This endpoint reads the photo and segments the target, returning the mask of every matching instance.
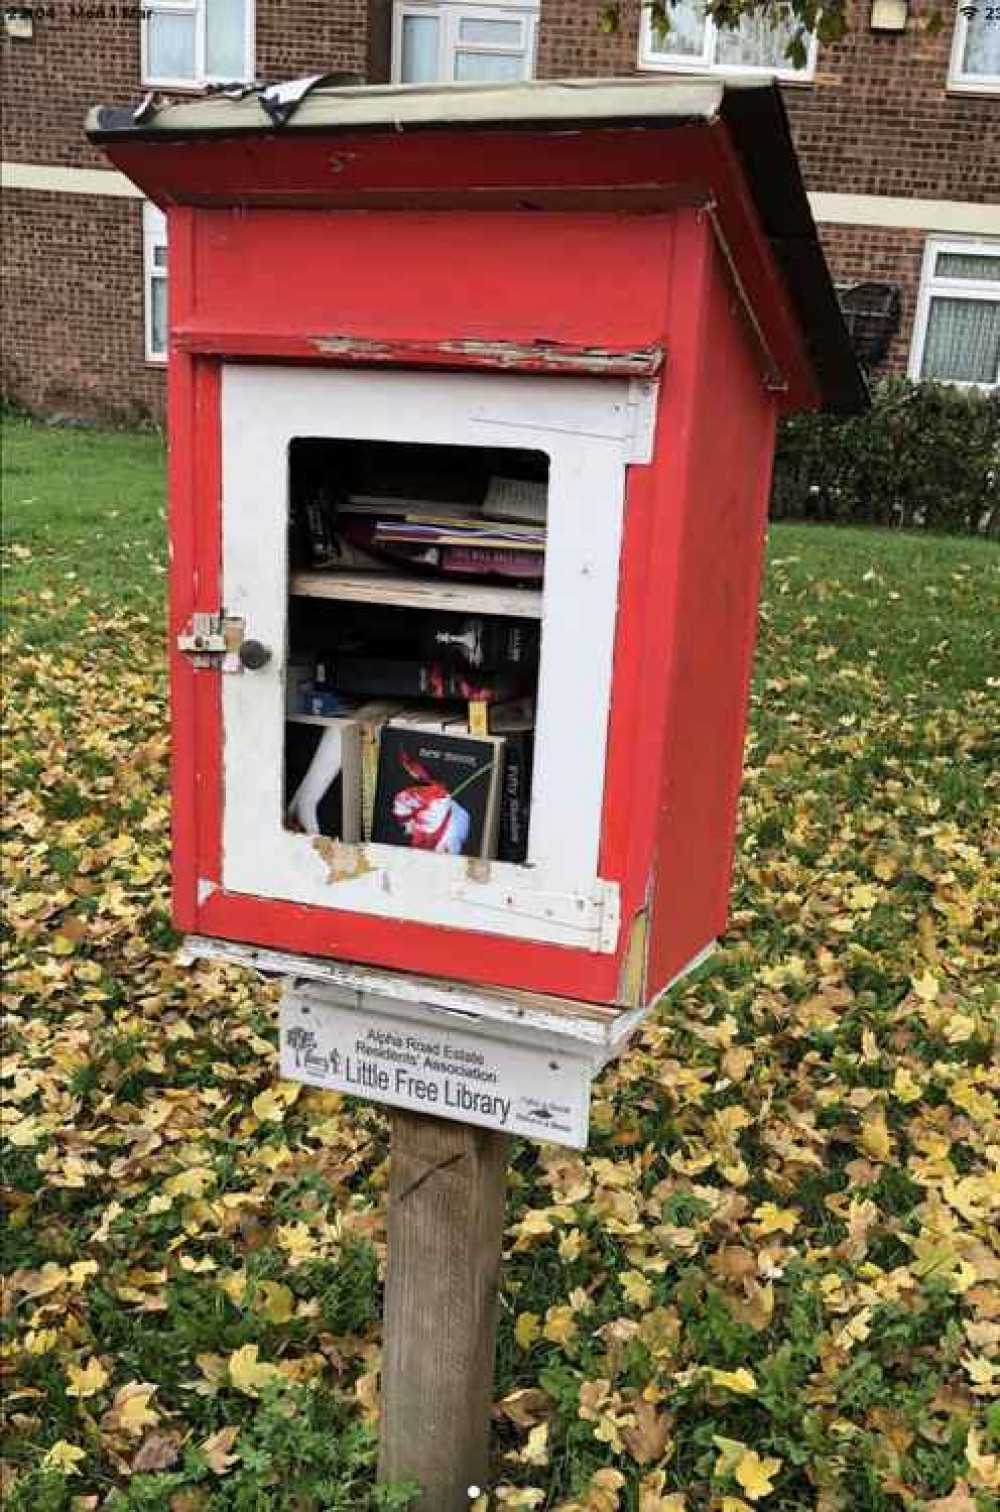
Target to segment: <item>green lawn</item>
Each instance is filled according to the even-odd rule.
[[[519,1144],[514,1155],[498,1364],[494,1475],[483,1508],[615,1512],[996,1512],[1000,1490],[1000,826],[1000,549],[975,541],[782,526],[774,529],[755,683],[732,928],[710,964],[666,1001],[628,1059],[600,1080],[588,1155]],[[358,1512],[407,1500],[373,1489],[386,1144],[384,1120],[371,1106],[274,1083],[274,998],[255,978],[219,967],[177,968],[168,916],[163,641],[163,448],[157,437],[54,429],[10,421],[4,437],[6,1009],[2,1370],[8,1411],[2,1465],[9,1512]]]

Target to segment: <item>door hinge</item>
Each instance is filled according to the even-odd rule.
[[[238,673],[244,671],[239,654],[244,637],[245,622],[243,618],[219,612],[194,612],[185,629],[177,636],[177,647],[180,652],[191,657],[193,665],[197,668],[217,668],[230,673]]]

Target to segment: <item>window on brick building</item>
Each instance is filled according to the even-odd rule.
[[[167,357],[167,244],[166,219],[162,211],[150,202],[143,203],[144,340],[146,360],[150,362],[165,362]]]
[[[931,239],[926,248],[911,351],[910,372],[911,378],[988,387],[1000,385],[1000,241],[958,241]]]
[[[741,17],[736,28],[720,28],[707,13],[703,0],[673,0],[668,6],[669,30],[665,33],[658,32],[654,24],[650,6],[644,6],[640,40],[639,63],[642,68],[675,71],[765,74],[792,80],[810,79],[815,71],[816,41],[814,36],[809,39],[806,58],[801,64],[788,56],[788,48],[799,30],[792,21],[776,19],[767,11]]]
[[[393,12],[392,73],[394,82],[408,83],[506,81],[532,78],[534,71],[538,10],[537,3],[498,6],[454,3],[449,0],[426,4],[408,0],[397,0]]]
[[[142,76],[144,82],[150,85],[184,87],[213,82],[251,81],[254,76],[253,47],[253,0],[143,0],[141,28]]]
[[[981,3],[977,5],[961,5],[957,11],[949,80],[950,87],[959,90],[1000,92],[1000,5]]]

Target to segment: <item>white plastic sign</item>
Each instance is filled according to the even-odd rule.
[[[588,1134],[590,1086],[594,1068],[590,1059],[537,1045],[525,1045],[472,1030],[454,1015],[426,1011],[416,1019],[366,1002],[344,1001],[293,981],[285,988],[280,1007],[281,1075],[290,1080],[436,1116],[508,1132],[539,1141],[585,1148]]]

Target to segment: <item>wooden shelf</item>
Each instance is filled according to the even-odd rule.
[[[440,580],[399,575],[389,572],[353,572],[333,570],[291,573],[290,590],[294,596],[389,605],[399,607],[497,615],[538,619],[542,618],[542,590],[491,584],[460,583],[445,579]]]

